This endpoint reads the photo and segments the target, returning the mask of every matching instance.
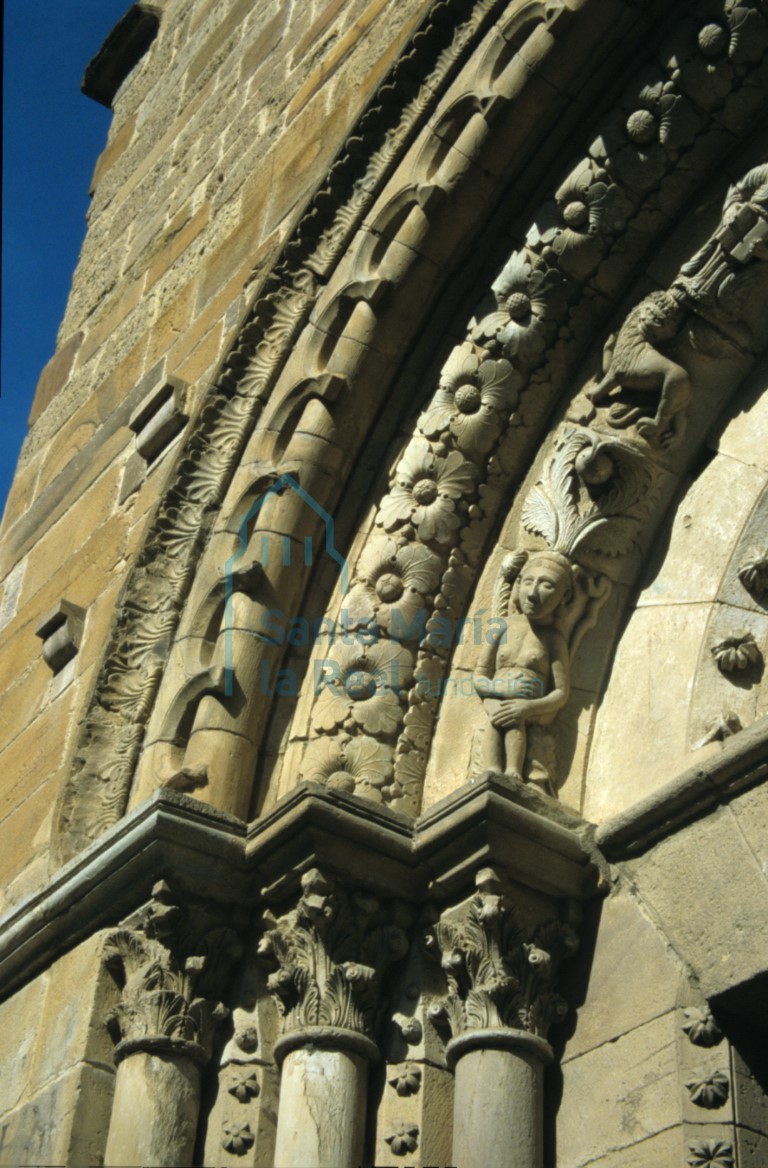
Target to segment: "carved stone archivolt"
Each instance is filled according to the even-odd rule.
[[[392,641],[392,600],[401,585],[417,627],[423,602],[428,633],[461,617],[508,490],[524,470],[524,454],[536,446],[535,423],[552,404],[601,314],[594,294],[615,302],[638,258],[722,157],[724,136],[752,125],[762,104],[760,86],[754,82],[765,51],[766,16],[762,5],[721,2],[682,20],[661,47],[650,78],[647,69],[628,86],[624,96],[529,225],[525,243],[503,266],[490,303],[482,306],[442,373],[436,392],[423,411],[378,509],[372,538],[387,543],[388,572],[363,566],[353,582],[366,592],[383,640]],[[491,0],[440,0],[356,131],[354,145],[338,159],[257,301],[197,422],[129,581],[83,730],[55,829],[66,855],[103,831],[122,814],[178,617],[234,468],[318,297],[322,297],[330,320],[367,320],[392,282],[363,283],[350,311],[349,288],[332,284],[339,258],[352,247],[355,231],[438,99],[504,6]],[[753,354],[749,311],[741,312],[765,248],[765,173],[762,167],[731,188],[720,227],[669,288],[642,300],[608,348],[604,373],[582,399],[582,418],[606,438],[619,432],[647,458],[663,458],[679,443],[696,397],[695,381],[677,349],[690,326],[698,349],[709,354]],[[411,677],[399,691],[382,684],[365,699],[351,695],[345,719],[328,730],[325,720],[311,722],[310,738],[340,738],[340,771],[356,777],[361,765],[349,743],[362,737],[385,746],[393,775],[384,785],[364,780],[359,793],[375,792],[393,808],[417,812],[437,705],[428,684],[444,674],[450,646],[416,636],[404,641],[411,658]],[[222,725],[242,736],[239,772],[249,782],[265,719],[261,694],[247,692],[234,713],[221,693],[203,691],[195,726],[196,750],[206,753],[204,730]],[[412,190],[427,221],[440,187],[423,151],[424,172],[410,167],[400,191]],[[341,420],[345,399],[333,374],[323,403],[330,416]],[[507,102],[502,71],[490,99]],[[458,190],[464,171],[447,178],[445,192]],[[244,495],[226,501],[225,523]],[[183,753],[186,726],[171,749]],[[189,758],[193,774],[209,759]],[[401,99],[391,104],[389,94],[399,87]],[[183,663],[185,682],[195,670]]]
[[[294,1040],[322,1042],[324,1030],[326,1041],[352,1045],[375,1056],[374,1042],[381,1005],[382,982],[390,966],[407,954],[408,942],[405,928],[409,919],[404,907],[383,906],[377,898],[362,892],[348,892],[334,879],[313,868],[302,876],[301,894],[295,908],[279,918],[269,913],[265,916],[266,929],[258,950],[263,960],[276,968],[267,981],[283,1015],[283,1050],[296,1044]]]
[[[428,949],[439,959],[449,985],[449,993],[429,1008],[431,1022],[454,1040],[479,1031],[497,1031],[508,1028],[546,1039],[551,1024],[564,1018],[568,1006],[554,988],[561,963],[579,947],[575,932],[569,925],[552,920],[532,930],[522,926],[496,872],[486,868],[477,874],[475,895],[456,912],[446,913],[435,925],[427,941]]]

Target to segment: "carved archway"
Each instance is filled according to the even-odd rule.
[[[766,18],[762,6],[723,4],[716,45],[696,8],[674,28],[656,12],[605,22],[605,58],[591,76],[591,91],[609,112],[593,126],[570,98],[580,64],[577,22],[599,20],[592,4],[573,13],[567,6],[439,2],[314,200],[253,308],[209,400],[204,404],[128,585],[85,723],[56,830],[66,855],[119,819],[130,797],[137,802],[158,783],[182,786],[243,817],[248,813],[257,758],[270,714],[256,687],[264,666],[273,678],[283,656],[262,625],[277,596],[286,615],[302,612],[309,573],[272,571],[247,555],[235,580],[230,628],[237,638],[234,695],[226,696],[222,670],[227,668],[221,623],[226,583],[219,569],[238,547],[238,518],[278,472],[288,471],[333,514],[358,452],[371,448],[371,429],[387,410],[387,394],[403,372],[403,355],[420,337],[446,336],[448,308],[477,313],[448,362],[447,380],[395,472],[395,491],[384,488],[383,539],[402,539],[386,554],[404,574],[403,549],[424,547],[408,559],[435,611],[455,620],[465,615],[483,561],[587,350],[641,270],[641,262],[721,165],[723,149],[758,120],[762,92],[755,79],[764,55]],[[382,773],[398,759],[387,801],[410,814],[418,810],[436,703],[411,699],[407,712],[399,697],[377,732],[349,711],[320,730],[344,730],[338,771],[353,772],[349,754],[368,754]],[[319,538],[290,497],[275,497],[248,539]],[[488,258],[488,237],[502,228],[518,241],[494,285],[496,304],[488,307],[471,288],[507,257]],[[485,431],[469,442],[452,406],[461,385],[472,387],[487,414]],[[405,670],[444,668],[449,654],[420,653],[415,644],[396,646]],[[644,66],[618,99],[612,89],[623,58],[642,42]],[[576,126],[587,149],[554,177],[547,177],[565,139]],[[764,196],[752,178],[730,206],[754,206],[760,223]],[[638,447],[654,466],[665,460],[647,433]],[[406,498],[417,482],[437,483],[435,499]],[[449,288],[458,261],[469,264],[458,297]],[[549,198],[527,207],[544,176]],[[717,75],[716,96],[702,82],[702,68]],[[703,435],[694,433],[684,448],[692,459]],[[685,305],[685,319],[696,311],[694,289]],[[306,735],[296,722],[297,761]],[[302,774],[286,758],[290,782]],[[526,526],[551,546],[549,532]],[[466,258],[480,240],[476,267]],[[755,266],[757,253],[737,262]]]

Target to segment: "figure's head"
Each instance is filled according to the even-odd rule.
[[[551,623],[570,602],[573,595],[573,582],[572,567],[568,559],[560,553],[551,551],[534,552],[527,560],[518,577],[514,591],[514,599],[521,613],[535,623]]]

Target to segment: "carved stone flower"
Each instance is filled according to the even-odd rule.
[[[547,321],[553,319],[564,308],[565,302],[562,292],[562,276],[556,269],[535,266],[534,257],[523,250],[512,255],[492,287],[499,310],[483,317],[470,333],[473,340],[491,350],[500,347],[504,355],[511,359],[516,357],[524,364],[532,362],[542,353],[547,341]]]
[[[719,1070],[709,1072],[698,1072],[684,1084],[688,1090],[692,1102],[706,1109],[714,1109],[723,1105],[728,1099],[730,1085],[728,1077],[725,1073]]]
[[[441,566],[439,559],[425,547],[414,543],[399,548],[393,539],[384,537],[371,541],[357,563],[358,582],[349,593],[345,605],[352,624],[375,622],[399,641],[409,639],[408,633],[419,629],[426,620],[426,598],[434,592],[440,582]]]
[[[227,1122],[223,1124],[224,1136],[222,1143],[224,1149],[237,1155],[243,1155],[254,1142],[254,1136],[248,1123]]]
[[[654,72],[640,90],[631,107],[620,109],[609,119],[604,132],[595,142],[592,152],[611,172],[615,172],[629,188],[640,193],[656,185],[676,158],[679,151],[693,141],[699,126],[699,118],[690,102],[679,93],[672,82],[657,78]]]
[[[237,1068],[233,1082],[228,1088],[228,1092],[242,1103],[246,1103],[259,1094],[260,1088],[255,1068],[246,1066]]]
[[[631,206],[617,186],[607,181],[606,177],[592,162],[583,162],[568,178],[556,192],[554,203],[547,204],[541,211],[529,236],[529,243],[541,242],[550,245],[564,271],[578,278],[584,278],[595,268],[602,255],[607,237],[622,228],[631,210]]]
[[[371,645],[344,646],[325,662],[319,682],[320,692],[314,710],[314,726],[323,731],[335,731],[348,720],[370,734],[392,734],[399,725],[401,710],[399,693],[412,677],[412,665],[409,652],[396,644],[382,641]]]
[[[389,1085],[393,1087],[399,1096],[405,1097],[417,1094],[420,1088],[422,1073],[418,1067],[407,1065],[398,1073],[387,1080]]]
[[[443,458],[434,454],[426,440],[417,437],[409,444],[397,468],[394,485],[381,503],[379,519],[386,530],[391,532],[409,521],[416,528],[419,538],[425,541],[450,542],[453,532],[461,525],[461,519],[456,510],[457,501],[471,493],[475,483],[475,468],[456,451]]]
[[[417,1150],[419,1130],[417,1125],[401,1121],[395,1125],[385,1139],[394,1155],[402,1156]]]
[[[702,1141],[696,1141],[689,1143],[689,1157],[687,1163],[693,1168],[734,1168],[733,1148],[730,1144],[719,1140],[710,1139]]]
[[[716,1023],[708,1007],[689,1007],[684,1010],[686,1020],[682,1028],[693,1044],[704,1047],[711,1047],[717,1045],[722,1039],[723,1035]]]
[[[759,61],[768,46],[768,31],[758,11],[751,5],[740,0],[730,0],[724,5],[716,0],[706,0],[698,8],[696,19],[686,21],[675,34],[664,55],[676,83],[700,105],[708,109],[718,107],[733,87],[735,76],[743,66]]]
[[[750,559],[739,569],[738,574],[739,579],[746,590],[760,599],[768,594],[768,552]]]
[[[711,648],[711,652],[720,671],[726,674],[744,670],[759,663],[762,659],[762,655],[753,635],[749,630],[726,638]]]
[[[504,420],[516,404],[522,378],[506,360],[487,360],[482,362],[473,354],[456,348],[444,367],[439,387],[429,406],[419,420],[419,428],[428,437],[435,438],[448,428],[453,435],[458,449],[474,457],[479,457],[488,451],[496,440]]]
[[[353,792],[379,802],[383,801],[381,790],[392,774],[392,757],[390,748],[372,738],[361,736],[342,743],[336,738],[321,738],[309,744],[303,767],[303,778],[322,783],[332,789]]]

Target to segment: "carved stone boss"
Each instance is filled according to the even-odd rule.
[[[297,907],[279,918],[267,913],[267,929],[259,948],[263,959],[276,967],[268,982],[283,1016],[283,1033],[275,1047],[275,1057],[282,1065],[275,1164],[318,1166],[332,1163],[344,1168],[352,1168],[361,1162],[364,1135],[368,1063],[380,1056],[374,1037],[380,1009],[382,978],[391,964],[405,955],[408,945],[403,914],[383,908],[376,898],[361,892],[349,892],[316,868],[303,874]]]
[[[463,905],[442,915],[428,939],[428,948],[441,961],[450,992],[430,1008],[431,1021],[449,1038],[446,1049],[449,1064],[455,1068],[453,1161],[458,1164],[482,1164],[491,1168],[540,1168],[543,1164],[543,1073],[553,1054],[546,1037],[551,1023],[563,1018],[568,1008],[554,987],[561,962],[576,950],[578,942],[572,927],[553,919],[532,930],[524,928],[495,871],[487,867],[477,874],[475,895]]]

